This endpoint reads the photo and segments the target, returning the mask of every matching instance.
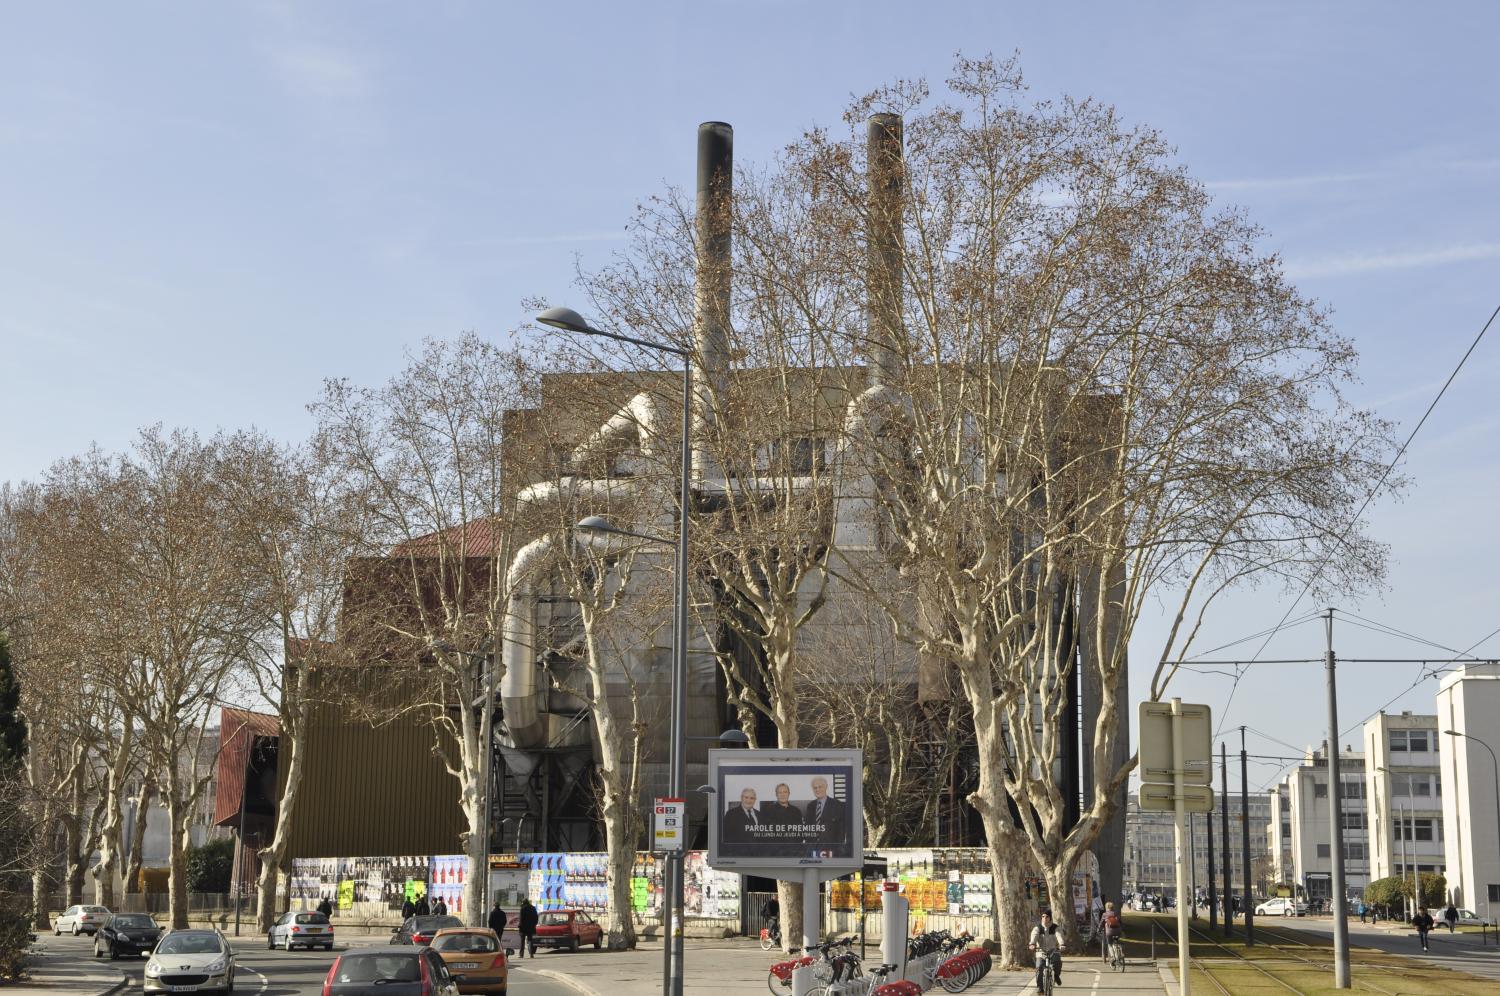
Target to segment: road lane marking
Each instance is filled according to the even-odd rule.
[[[261,981],[260,988],[256,991],[261,994],[268,989],[269,983],[268,977],[261,973],[247,966],[237,964],[236,968],[250,973],[258,977]]]

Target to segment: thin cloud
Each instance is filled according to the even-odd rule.
[[[268,52],[277,76],[296,95],[325,100],[347,100],[364,98],[374,90],[372,75],[364,62],[351,53],[330,46],[303,42],[278,46]]]
[[[1422,250],[1336,255],[1288,262],[1286,269],[1287,274],[1294,279],[1350,276],[1373,272],[1419,268],[1490,259],[1500,257],[1500,243],[1471,243]]]

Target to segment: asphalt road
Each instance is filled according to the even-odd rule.
[[[323,982],[333,961],[341,951],[354,947],[387,943],[386,936],[352,935],[340,940],[333,952],[267,950],[263,936],[229,937],[237,955],[236,995],[244,996],[320,996]],[[116,970],[134,981],[131,991],[138,993],[146,959],[93,960],[93,938],[85,936],[76,938],[65,936],[56,938],[46,937],[47,949],[57,956],[55,964],[64,969],[71,963],[89,963],[98,968]],[[577,991],[561,982],[513,966],[508,991],[517,996],[578,996]]]
[[[1500,946],[1495,945],[1493,934],[1488,945],[1482,944],[1480,935],[1471,933],[1457,933],[1450,935],[1446,929],[1432,931],[1429,936],[1429,953],[1423,954],[1415,929],[1407,927],[1396,930],[1360,924],[1357,919],[1349,924],[1350,944],[1432,962],[1447,968],[1466,972],[1485,978],[1500,979]],[[1300,918],[1290,923],[1278,919],[1277,923],[1314,933],[1331,936],[1333,924],[1329,918]]]

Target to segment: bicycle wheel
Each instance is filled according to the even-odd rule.
[[[962,974],[955,973],[939,977],[937,981],[944,990],[950,993],[959,993],[968,987],[969,983],[967,970]]]
[[[760,937],[760,946],[763,951],[770,951],[775,944],[770,935],[770,931],[762,930]]]
[[[790,992],[790,985],[789,980],[785,983],[777,976],[775,972],[768,972],[767,981],[769,992],[774,996],[784,996],[785,993]]]

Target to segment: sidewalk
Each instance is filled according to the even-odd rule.
[[[631,952],[546,953],[535,959],[512,959],[511,972],[535,973],[569,985],[583,996],[659,996],[662,990],[662,945],[650,941]],[[762,952],[757,943],[748,940],[696,941],[689,939],[684,947],[684,996],[761,996],[768,993],[767,980],[770,965],[787,957],[779,952]],[[1068,959],[1064,969],[1064,984],[1056,992],[1096,992],[1100,990],[1161,994],[1164,988],[1156,969],[1146,964],[1130,965],[1124,974],[1112,973],[1095,957],[1082,956]],[[1005,972],[996,970],[974,985],[969,992],[1013,996],[1035,993],[1033,972]],[[866,966],[879,965],[879,947],[868,948]]]
[[[120,992],[126,987],[127,981],[124,975],[109,961],[91,962],[65,957],[47,950],[47,938],[39,938],[27,963],[27,978],[17,983],[0,983],[0,994],[7,996],[74,996],[101,996]]]

